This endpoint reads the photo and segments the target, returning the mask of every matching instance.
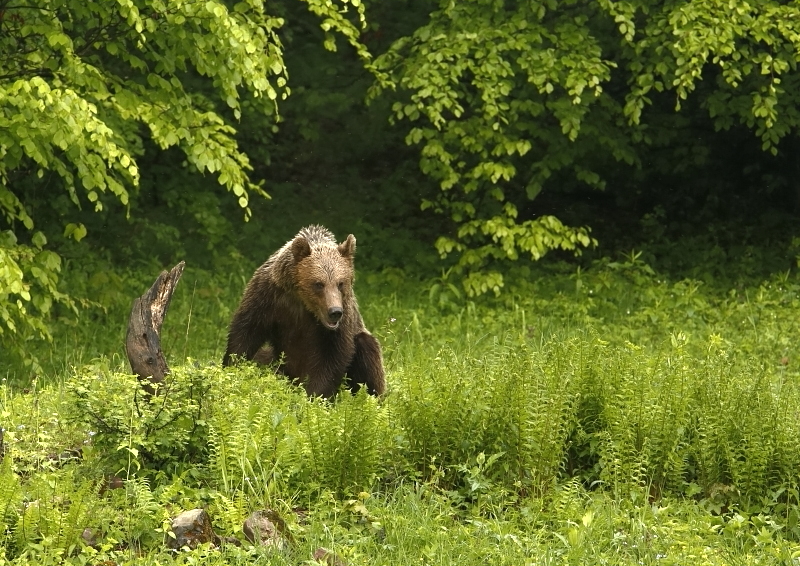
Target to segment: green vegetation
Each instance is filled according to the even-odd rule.
[[[797,38],[792,25],[799,8],[772,0],[694,3],[590,0],[514,2],[431,2],[427,0],[307,2],[119,0],[113,3],[77,0],[38,0],[0,3],[0,337],[5,347],[25,358],[25,340],[47,338],[51,310],[83,306],[59,280],[64,261],[89,238],[120,260],[130,249],[181,236],[208,242],[204,256],[219,254],[229,232],[240,230],[241,216],[260,218],[269,207],[259,197],[306,191],[316,198],[333,187],[365,198],[390,221],[409,226],[450,260],[453,276],[469,296],[502,291],[507,265],[522,258],[538,259],[553,249],[580,254],[604,240],[604,221],[621,215],[634,224],[647,215],[671,220],[691,209],[715,216],[797,207]],[[107,247],[109,232],[137,242]]]
[[[797,32],[798,6],[783,2],[499,1],[360,0],[326,1],[0,0],[0,564],[307,564],[323,546],[349,564],[796,565],[800,559],[800,277]],[[344,393],[333,404],[311,399],[264,367],[219,368],[228,324],[251,271],[300,228],[315,222],[358,238],[358,297],[366,322],[383,343],[390,391],[382,399]],[[163,270],[184,259],[187,265],[163,327],[162,344],[173,373],[157,396],[147,397],[130,374],[123,346],[130,305]],[[198,506],[208,510],[217,534],[242,543],[172,552],[164,547],[172,516]],[[286,522],[293,542],[282,549],[250,546],[243,537],[242,521],[253,510],[272,508]]]
[[[713,168],[712,152],[722,139],[736,140],[736,132],[749,136],[751,152],[779,153],[779,142],[798,130],[798,40],[795,28],[785,23],[800,17],[799,7],[775,1],[690,3],[669,1],[549,0],[526,2],[479,0],[468,2],[439,2],[427,21],[412,33],[402,36],[375,60],[381,79],[374,90],[376,96],[389,87],[396,91],[392,108],[395,119],[409,122],[406,142],[420,147],[422,171],[436,180],[441,190],[426,197],[424,204],[454,223],[436,242],[439,253],[457,255],[456,269],[465,275],[464,285],[469,295],[501,290],[504,274],[495,267],[527,255],[537,259],[549,250],[560,249],[578,253],[597,242],[584,227],[566,225],[558,218],[543,211],[530,215],[531,203],[544,190],[573,192],[585,188],[632,195],[655,181],[662,189],[673,190],[663,179],[685,168]],[[739,171],[727,144],[729,164]],[[638,178],[633,187],[626,178]]]
[[[445,278],[412,284],[400,272],[360,273],[359,284],[364,316],[384,345],[391,392],[382,399],[344,393],[333,403],[307,399],[302,390],[256,365],[224,370],[218,365],[226,324],[243,280],[187,271],[165,322],[164,343],[174,373],[158,397],[145,397],[121,356],[127,299],[103,315],[120,321],[119,330],[102,339],[96,325],[80,325],[57,336],[50,373],[23,389],[12,373],[1,391],[5,457],[0,475],[4,559],[20,564],[177,563],[303,563],[321,546],[353,564],[588,564],[791,564],[800,549],[800,504],[796,471],[800,465],[800,387],[792,345],[800,339],[800,282],[791,274],[726,293],[695,280],[663,281],[634,253],[620,262],[601,261],[583,271],[561,264],[508,274],[509,293],[492,302],[465,302]],[[162,544],[172,516],[195,507],[208,508],[217,534],[242,539],[241,523],[251,511],[267,507],[279,511],[295,540],[286,550],[230,545],[171,554]],[[89,548],[80,536],[86,527],[97,533],[98,545]]]
[[[0,2],[0,220],[10,228],[0,233],[0,338],[20,353],[24,348],[19,343],[32,335],[49,338],[45,321],[55,301],[75,309],[74,300],[56,289],[62,259],[47,246],[46,231],[80,242],[88,233],[83,222],[64,222],[64,217],[83,207],[98,212],[120,203],[130,214],[131,196],[140,184],[140,160],[147,150],[179,148],[181,167],[197,174],[207,173],[230,192],[249,219],[249,193],[268,195],[248,176],[253,167],[239,147],[233,122],[241,120],[244,107],[262,116],[276,116],[278,99],[289,95],[281,41],[277,32],[285,20],[266,11],[262,2],[131,1],[37,0],[21,4]],[[308,8],[317,15],[328,35],[325,46],[336,48],[331,32],[340,31],[366,58],[370,57],[357,40],[358,28],[341,14],[342,5],[316,0],[307,0]],[[44,231],[36,224],[55,211],[60,218]],[[352,7],[363,21],[363,4],[356,1]]]

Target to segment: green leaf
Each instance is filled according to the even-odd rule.
[[[46,245],[47,241],[46,237],[42,232],[38,231],[33,234],[32,238],[32,242],[37,248],[41,249]]]
[[[86,236],[87,232],[85,226],[81,223],[78,224],[70,223],[65,226],[64,237],[68,238],[72,238],[79,242]]]

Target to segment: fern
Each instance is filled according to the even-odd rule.
[[[553,482],[558,475],[565,455],[565,445],[569,424],[573,421],[576,402],[577,367],[569,362],[572,352],[572,345],[553,342],[536,352],[524,348],[510,350],[490,368],[496,380],[491,391],[491,405],[487,415],[486,445],[492,445],[491,452],[504,452],[507,473],[503,480],[509,483],[517,482],[540,489]]]
[[[130,477],[125,482],[124,498],[126,503],[123,521],[126,540],[134,547],[144,546],[157,540],[163,535],[158,534],[163,530],[165,522],[168,518],[166,511],[159,503],[151,489],[149,479],[142,477]]]
[[[0,464],[0,546],[5,547],[7,542],[9,542],[12,528],[17,524],[19,517],[22,494],[19,479],[13,470],[11,453],[7,453],[2,456]]]
[[[227,385],[238,395],[222,392],[215,400],[215,408],[209,423],[210,467],[220,479],[224,494],[230,498],[240,490],[267,507],[276,494],[286,491],[291,479],[297,472],[304,453],[294,409],[297,404],[306,402],[303,395],[278,378],[264,379],[252,379],[256,368],[251,368]]]
[[[375,400],[362,390],[352,396],[344,394],[333,404],[320,400],[310,401],[305,407],[300,425],[306,448],[306,466],[301,476],[314,485],[342,494],[352,489],[368,487],[374,480],[383,463],[384,447],[388,440],[388,420],[387,411],[381,408]]]
[[[221,492],[215,491],[211,494],[212,503],[212,509],[210,513],[214,520],[214,523],[221,527],[221,532],[227,533],[235,535],[241,533],[243,524],[248,514],[248,507],[249,503],[244,491],[239,489],[233,497],[228,497]]]
[[[28,486],[27,493],[28,501],[25,502],[22,513],[18,517],[15,528],[15,541],[17,549],[22,550],[35,543],[41,544],[45,548],[65,549],[76,548],[84,528],[93,523],[93,517],[97,504],[94,485],[86,481],[76,481],[72,472],[57,475],[41,474]]]

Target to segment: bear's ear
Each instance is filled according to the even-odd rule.
[[[345,241],[338,245],[338,251],[343,257],[352,259],[354,257],[356,249],[356,240],[354,236],[350,234]]]
[[[296,263],[300,261],[311,254],[311,250],[310,245],[308,241],[305,237],[301,236],[297,236],[292,242],[290,248]]]

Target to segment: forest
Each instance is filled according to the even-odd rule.
[[[800,342],[800,3],[783,1],[500,0],[0,0],[0,563],[27,565],[235,564],[614,565],[796,565],[800,557],[800,369],[793,345]],[[223,368],[228,328],[251,274],[275,251],[312,223],[357,239],[355,292],[366,324],[382,345],[388,391],[379,397],[344,389],[332,400],[316,399],[269,367],[248,363]],[[159,335],[170,373],[153,394],[132,373],[124,344],[133,301],[178,262],[186,262]],[[204,538],[181,542],[177,518],[202,509]]]

